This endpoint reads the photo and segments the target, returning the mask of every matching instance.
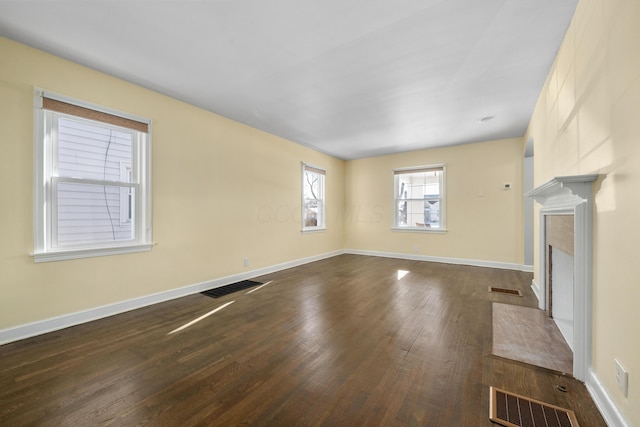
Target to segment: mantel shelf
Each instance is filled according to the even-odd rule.
[[[524,194],[527,197],[531,197],[544,206],[557,205],[569,206],[585,202],[591,198],[591,183],[597,179],[598,175],[594,174],[582,175],[556,177],[530,191]]]

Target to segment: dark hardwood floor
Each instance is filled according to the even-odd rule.
[[[534,367],[492,356],[492,301],[535,307],[530,274],[515,271],[348,255],[344,255],[257,278],[267,285],[247,295],[247,290],[216,299],[197,294],[0,347],[0,426],[42,425],[65,426],[117,425],[187,426],[191,425],[338,426],[489,426],[489,385],[574,410],[582,427],[605,426],[584,385],[572,378]],[[488,293],[488,285],[522,290],[524,297]],[[555,389],[558,383],[570,389],[566,394]],[[171,332],[201,317],[199,321],[179,331]],[[214,313],[210,312],[231,301],[235,302]],[[399,279],[401,269],[409,273]]]

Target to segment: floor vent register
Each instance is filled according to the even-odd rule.
[[[579,427],[574,411],[569,410],[528,398],[493,387],[490,387],[490,420],[495,423],[508,427]]]

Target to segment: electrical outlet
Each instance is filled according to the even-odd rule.
[[[244,258],[244,265],[245,267],[249,267],[250,265],[250,263],[249,258]]]
[[[510,190],[512,188],[512,184],[510,183],[504,183],[503,185],[503,189],[506,190]]]
[[[614,359],[615,365],[615,381],[619,388],[623,393],[625,397],[627,397],[628,389],[628,373],[617,359]]]
[[[418,245],[414,245],[414,249],[413,247],[414,253],[419,253],[419,247]]]

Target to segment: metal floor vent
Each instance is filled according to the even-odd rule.
[[[214,298],[218,298],[232,293],[247,289],[256,286],[261,285],[264,283],[250,280],[244,280],[239,282],[215,288],[207,291],[201,292],[201,294]]]
[[[502,293],[517,296],[522,296],[521,290],[509,289],[494,287],[489,287],[489,292],[500,293]]]
[[[562,408],[514,394],[494,387],[490,387],[490,420],[495,423],[508,427],[579,427],[575,414],[573,411]]]

